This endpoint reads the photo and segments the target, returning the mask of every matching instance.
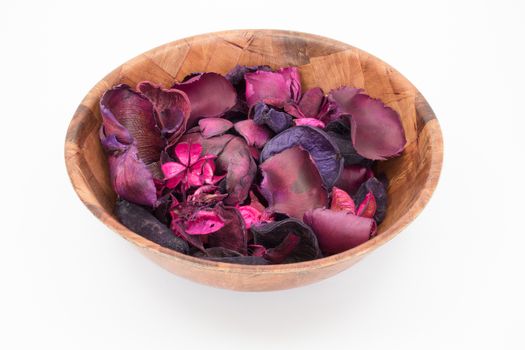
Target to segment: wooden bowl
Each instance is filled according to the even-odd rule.
[[[397,71],[381,60],[359,49],[331,39],[309,34],[276,30],[237,30],[201,35],[175,41],[146,52],[118,67],[92,88],[77,109],[68,129],[65,146],[66,166],[75,191],[91,212],[113,230],[133,244],[145,255],[164,268],[180,276],[201,283],[223,288],[246,291],[278,290],[301,286],[327,278],[347,268],[395,236],[418,215],[430,198],[437,184],[442,164],[442,136],[438,122],[431,108],[416,88]],[[139,81],[148,80],[168,86],[192,72],[212,71],[224,74],[237,64],[246,65],[299,66],[303,88],[319,86],[325,91],[344,85],[362,88],[371,96],[382,100],[400,114],[408,142],[405,150],[400,157],[384,162],[379,166],[389,179],[389,200],[386,218],[379,226],[377,236],[364,244],[339,254],[316,260],[291,264],[260,266],[249,266],[208,261],[179,253],[162,247],[134,233],[119,223],[113,212],[116,196],[110,184],[106,158],[99,141],[98,133],[101,123],[98,102],[103,92],[119,82],[134,86]]]

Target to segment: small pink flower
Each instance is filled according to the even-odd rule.
[[[182,183],[185,188],[201,186],[205,184],[213,184],[220,180],[224,176],[214,176],[215,167],[214,160],[217,157],[213,155],[205,155],[201,157],[202,147],[199,143],[192,144],[181,142],[175,146],[175,154],[180,162],[170,162],[164,163],[161,167],[165,177],[166,187],[171,189]]]

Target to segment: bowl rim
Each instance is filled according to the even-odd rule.
[[[188,40],[195,41],[204,40],[229,34],[244,32],[252,32],[265,35],[276,35],[306,38],[312,40],[318,40],[357,49],[369,55],[373,58],[383,63],[412,85],[409,80],[389,64],[361,49],[337,40],[314,34],[287,30],[261,29],[239,29],[205,33],[183,38],[169,42],[146,51],[121,64],[92,87],[83,99],[69,124],[67,132],[64,153],[67,171],[72,185],[79,198],[93,214],[112,230],[138,247],[174,260],[178,260],[187,264],[198,265],[199,269],[214,270],[250,274],[256,273],[261,274],[290,273],[316,269],[321,269],[350,260],[358,260],[364,255],[388,242],[408,225],[419,215],[430,199],[435,190],[439,180],[443,161],[443,140],[439,123],[427,101],[419,91],[414,86],[418,101],[428,115],[425,127],[431,128],[428,133],[430,153],[430,165],[427,179],[423,185],[424,191],[404,214],[386,230],[377,236],[358,246],[337,254],[313,260],[286,264],[266,265],[246,265],[213,261],[187,255],[161,246],[128,229],[110,215],[101,207],[95,207],[88,202],[87,193],[91,192],[82,177],[73,176],[73,170],[79,168],[78,133],[78,128],[73,125],[75,120],[83,116],[81,109],[91,99],[90,92],[101,89],[106,90],[104,80],[114,75],[124,65],[133,61],[142,59],[146,55],[168,46],[174,46],[186,44]]]

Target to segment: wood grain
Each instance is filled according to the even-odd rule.
[[[419,214],[430,198],[437,184],[442,164],[442,137],[438,121],[425,99],[411,83],[398,72],[383,61],[355,47],[330,39],[309,34],[276,30],[238,30],[201,35],[172,42],[142,54],[117,68],[98,83],[84,98],[73,117],[66,136],[65,159],[68,172],[75,191],[91,212],[113,230],[139,248],[141,252],[164,268],[187,279],[217,287],[247,291],[277,290],[301,286],[327,278],[351,266],[365,255],[394,237]],[[169,86],[190,72],[209,71],[225,73],[238,63],[248,65],[267,64],[275,68],[291,65],[299,66],[304,89],[320,85],[325,91],[345,85],[362,88],[373,97],[381,99],[400,114],[408,141],[407,147],[402,156],[380,164],[377,170],[384,172],[389,180],[389,200],[387,214],[377,237],[351,250],[318,260],[284,265],[264,266],[248,266],[208,261],[181,254],[159,246],[130,231],[118,222],[113,213],[116,196],[109,183],[107,163],[98,138],[98,132],[101,122],[98,101],[102,93],[113,85],[124,82],[133,85],[142,80],[149,80]]]

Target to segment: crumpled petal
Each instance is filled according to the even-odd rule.
[[[364,166],[358,165],[353,165],[349,166],[345,166],[340,176],[335,185],[351,195],[354,195],[361,185],[363,183],[371,177],[375,176],[374,175],[371,169]]]
[[[289,263],[305,261],[320,258],[321,252],[315,235],[310,228],[301,221],[293,218],[288,218],[283,220],[252,226],[251,231],[253,234],[255,244],[261,245],[267,249],[263,256],[274,263]]]
[[[128,144],[134,141],[136,145],[138,158],[148,165],[159,160],[161,152],[164,146],[164,142],[158,129],[156,123],[151,102],[145,96],[133,91],[128,85],[122,84],[114,87],[106,91],[100,100],[100,111],[103,119],[104,131],[105,135],[114,135],[119,142]],[[127,135],[124,129],[128,131]]]
[[[355,215],[355,204],[353,200],[349,194],[343,190],[338,188],[334,186],[332,190],[332,198],[330,208],[331,210],[340,211],[348,211]]]
[[[302,218],[305,211],[314,208],[327,206],[328,197],[320,175],[307,152],[296,146],[285,150],[269,158],[259,166],[264,176],[260,186],[261,192],[268,202],[270,210],[286,214],[293,217]]]
[[[352,248],[369,240],[376,232],[376,222],[372,219],[357,216],[347,211],[337,211],[321,208],[317,208],[309,211],[305,213],[303,220],[307,225],[311,227],[317,237],[321,251],[326,255],[336,254]]]
[[[195,143],[179,142],[175,147],[175,153],[180,163],[188,167],[196,163],[200,156],[202,152],[202,147],[200,143]]]
[[[358,94],[352,98],[349,104],[345,107],[351,116],[350,120],[351,128],[351,137],[353,145],[358,154],[366,158],[374,160],[382,160],[399,155],[404,149],[406,142],[404,131],[400,118],[396,111],[385,105],[379,100],[370,97],[364,94]]]
[[[181,90],[187,94],[191,104],[191,114],[188,123],[188,127],[194,126],[200,118],[218,117],[222,116],[225,112],[232,108],[236,104],[237,96],[235,90],[230,82],[220,74],[209,72],[196,75],[184,82],[174,84],[173,88]]]
[[[364,199],[359,206],[357,211],[357,215],[360,216],[368,218],[373,218],[375,214],[377,208],[377,204],[376,203],[375,198],[372,193],[373,192],[368,192],[365,197]]]
[[[357,164],[368,166],[371,166],[372,161],[361,156],[357,152],[353,146],[352,142],[349,141],[351,136],[350,127],[346,120],[342,119],[338,119],[327,124],[325,130],[331,141],[335,143],[338,147],[344,160],[345,166]]]
[[[160,86],[147,81],[137,84],[137,90],[141,92],[152,104],[157,120],[157,124],[163,136],[168,139],[169,144],[174,144],[186,130],[186,125],[191,113],[191,108],[188,96],[182,91],[175,89],[164,89]]]
[[[258,102],[253,108],[253,120],[259,125],[265,125],[277,134],[287,129],[293,125],[293,120],[292,116],[287,113],[280,111],[270,107],[262,102]]]
[[[309,118],[322,119],[328,111],[328,99],[324,95],[323,89],[316,87],[305,92],[297,105],[286,105],[285,108],[287,112],[293,115],[298,118]]]
[[[313,127],[321,128],[321,129],[325,128],[325,123],[320,120],[313,118],[298,118],[300,119],[295,119],[293,120],[295,125],[297,126],[301,125],[305,125]]]
[[[250,188],[256,175],[257,167],[252,157],[249,149],[245,142],[240,137],[233,137],[227,144],[216,160],[217,169],[222,172],[226,172],[226,191],[229,195],[224,201],[225,204],[234,205],[242,202],[248,196]]]
[[[166,181],[166,187],[170,189],[174,188],[181,182],[185,175],[186,168],[187,167],[183,165],[176,162],[167,162],[163,164],[162,163],[161,167],[164,177]]]
[[[372,193],[376,203],[376,210],[374,216],[374,218],[378,224],[383,221],[386,214],[387,204],[387,193],[386,188],[384,183],[379,180],[375,177],[371,177],[363,183],[361,185],[355,195],[354,198],[356,205],[360,206],[365,199],[367,194],[370,192]]]
[[[261,211],[254,207],[250,205],[243,205],[245,206],[240,206],[237,208],[243,218],[245,225],[246,229],[250,229],[253,224],[256,224],[262,221],[262,211]]]
[[[152,214],[144,208],[128,201],[122,200],[117,200],[115,211],[116,216],[122,224],[131,230],[147,239],[156,243],[162,246],[182,253],[187,254],[189,250],[188,244],[183,240],[175,235],[167,226],[162,223]]]
[[[219,230],[208,236],[208,241],[207,242],[210,247],[221,247],[233,250],[245,255],[247,254],[247,244],[248,240],[247,233],[242,216],[236,208],[225,206],[220,202],[214,209],[214,212],[224,221],[224,226]]]
[[[363,91],[362,89],[345,86],[339,87],[341,88],[331,90],[328,95],[327,98],[331,110],[329,116],[329,121],[337,120],[343,115],[351,114],[347,108],[347,107],[351,101],[355,96]]]
[[[190,235],[206,235],[218,231],[225,226],[225,222],[218,214],[213,211],[205,210],[199,210],[189,219],[185,223],[185,232]]]
[[[226,134],[218,136],[207,138],[209,139],[204,138],[200,132],[195,132],[193,133],[188,133],[182,136],[179,143],[185,142],[191,144],[200,144],[202,147],[202,154],[208,154],[218,156],[223,151],[226,146],[235,136],[230,134]]]
[[[245,94],[247,103],[249,108],[258,102],[263,102],[280,107],[284,106],[287,102],[296,101],[300,98],[301,90],[301,86],[299,74],[296,67],[284,67],[275,72],[259,71],[244,74],[246,82],[246,89]]]
[[[270,131],[264,126],[258,125],[254,121],[250,119],[246,119],[235,123],[234,127],[237,132],[244,138],[249,146],[254,146],[257,148],[262,148],[271,137],[272,135]]]
[[[330,190],[339,177],[343,167],[343,160],[340,154],[338,147],[331,141],[326,133],[320,129],[308,126],[297,126],[288,129],[282,132],[267,142],[261,153],[260,159],[261,163],[274,155],[294,146],[298,146],[307,151],[314,162],[322,178],[325,187]]]
[[[225,77],[231,83],[235,89],[237,93],[237,102],[230,112],[228,112],[228,118],[230,114],[244,115],[248,113],[248,106],[246,102],[245,97],[246,82],[244,76],[246,73],[258,71],[258,70],[265,71],[272,71],[271,67],[266,65],[256,66],[249,66],[237,65],[227,73]]]
[[[205,138],[209,138],[215,136],[221,135],[233,127],[233,123],[227,119],[221,118],[206,118],[200,120],[198,122],[202,136]]]

